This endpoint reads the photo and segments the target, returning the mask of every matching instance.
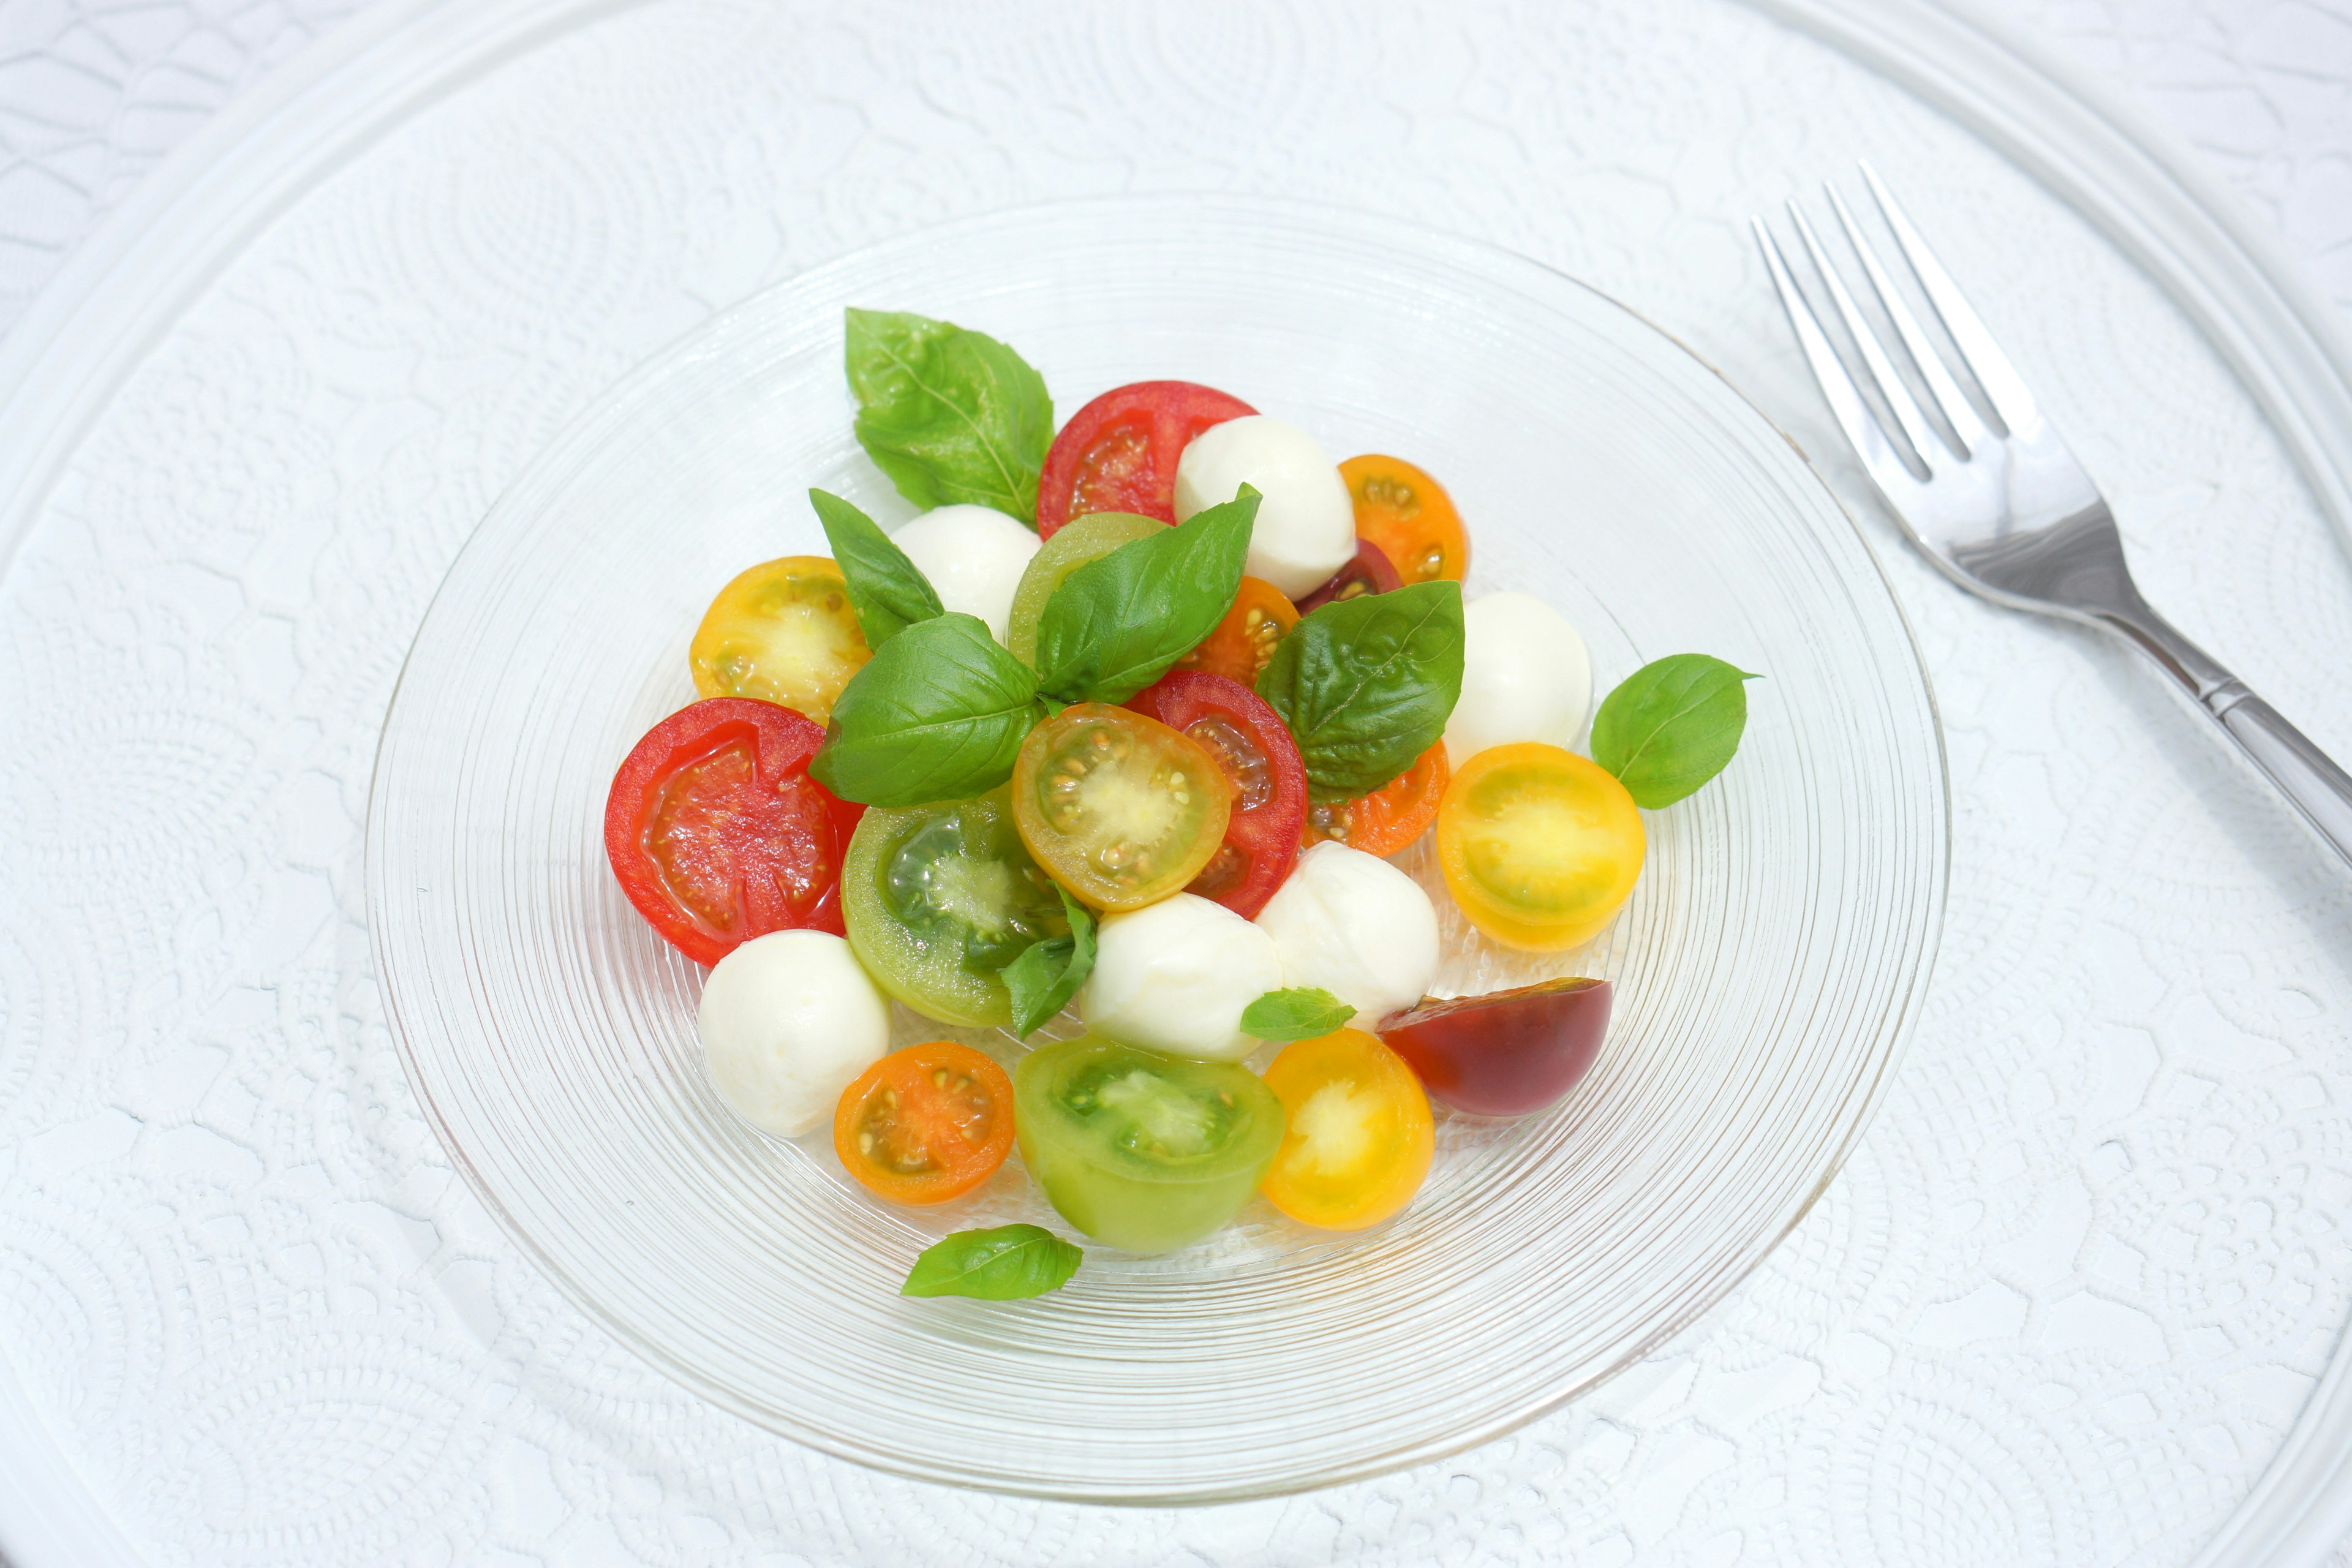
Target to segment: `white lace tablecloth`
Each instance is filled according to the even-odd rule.
[[[664,0],[562,31],[421,113],[282,215],[168,332],[89,437],[0,587],[0,1334],[38,1422],[133,1545],[160,1563],[2184,1563],[2250,1491],[2328,1365],[2352,1295],[2352,884],[2148,672],[2106,644],[1970,601],[1921,566],[1864,501],[1772,307],[1738,223],[1867,152],[1908,194],[2118,506],[2146,591],[2338,756],[2352,756],[2352,566],[2261,414],[2175,307],[2078,218],[1957,127],[1812,40],[1723,0],[1605,0],[1502,6],[801,6]],[[1928,1014],[1865,1148],[1774,1259],[1689,1333],[1589,1400],[1455,1460],[1335,1491],[1233,1508],[1138,1514],[925,1489],[810,1455],[688,1398],[581,1319],[466,1193],[410,1101],[369,974],[359,847],[374,731],[422,605],[486,500],[552,430],[643,353],[765,281],[934,217],[1089,190],[1204,187],[1279,191],[1415,216],[1534,253],[1622,296],[1684,338],[1791,430],[1851,499],[1920,636],[1948,726],[1956,820],[1951,912]],[[165,150],[354,5],[0,0],[0,326]],[[2011,9],[2167,112],[2352,302],[2352,21],[2340,0],[2017,0]]]

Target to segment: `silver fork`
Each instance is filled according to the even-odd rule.
[[[1897,202],[1866,163],[1861,173],[1910,270],[2003,429],[1989,427],[1965,395],[1832,185],[1827,192],[1832,209],[1906,353],[1950,431],[1950,438],[1931,426],[1793,200],[1788,205],[1798,234],[1917,466],[1892,441],[1828,339],[1769,228],[1750,218],[1767,266],[1815,379],[1881,495],[1927,559],[1961,585],[1997,603],[2095,626],[2123,637],[2174,679],[2243,751],[2340,856],[2352,863],[2352,778],[2229,670],[2165,620],[2144,600],[2130,576],[2110,508]]]

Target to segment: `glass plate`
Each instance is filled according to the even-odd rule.
[[[1496,1436],[1589,1388],[1688,1322],[1750,1270],[1824,1189],[1884,1090],[1923,993],[1944,905],[1948,819],[1939,734],[1920,659],[1864,542],[1797,451],[1712,371],[1619,304],[1526,258],[1384,219],[1255,199],[1160,198],[1070,204],[971,220],[860,252],[734,308],[630,376],[553,442],[493,508],[452,568],[418,635],[387,719],[370,805],[368,894],[374,949],[411,1080],[459,1170],[579,1306],[684,1384],[751,1420],[841,1457],[931,1481],[1096,1501],[1194,1501],[1291,1491],[1427,1460]],[[1477,940],[1438,890],[1448,950],[1437,989],[1460,994],[1579,972],[1616,982],[1615,1026],[1595,1070],[1553,1111],[1508,1124],[1441,1115],[1435,1169],[1406,1215],[1350,1237],[1305,1231],[1258,1203],[1211,1243],[1150,1260],[1096,1248],[1064,1291],[1024,1304],[904,1300],[895,1292],[916,1252],[947,1230],[1024,1218],[1061,1227],[1013,1163],[974,1197],[929,1214],[887,1208],[848,1182],[824,1137],[773,1142],[734,1120],[705,1082],[693,1026],[700,976],[633,913],[605,866],[600,817],[612,771],[646,728],[691,698],[687,642],[712,593],[746,564],[825,547],[804,491],[827,487],[891,523],[911,513],[855,446],[840,356],[844,306],[919,310],[1001,336],[1043,371],[1064,415],[1112,384],[1166,376],[1210,383],[1314,431],[1332,453],[1396,452],[1447,483],[1475,541],[1470,588],[1538,591],[1585,632],[1600,693],[1649,658],[1697,648],[1759,672],[1744,749],[1717,784],[1650,820],[1647,872],[1614,927],[1582,952],[1530,960]],[[953,1034],[899,1013],[899,1041]],[[963,1034],[1010,1061],[1017,1043]]]

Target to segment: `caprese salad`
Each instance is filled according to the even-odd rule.
[[[1444,489],[1414,464],[1376,454],[1334,462],[1310,432],[1206,385],[1148,380],[1103,392],[1055,430],[1044,380],[1010,346],[916,314],[849,310],[845,336],[857,440],[920,515],[888,533],[839,496],[810,492],[832,552],[754,564],[719,589],[688,648],[698,700],[655,725],[620,763],[606,803],[604,844],[622,890],[660,935],[709,971],[697,1020],[711,1084],[745,1121],[785,1140],[828,1129],[842,1165],[879,1199],[948,1204],[989,1180],[1017,1146],[1028,1175],[1068,1226],[1103,1246],[1156,1254],[1209,1237],[1257,1194],[1307,1226],[1360,1230],[1406,1208],[1433,1163],[1433,1100],[1471,1116],[1519,1117],[1557,1102],[1591,1067],[1607,1029],[1610,984],[1579,977],[1475,997],[1433,998],[1442,930],[1431,895],[1391,859],[1432,833],[1446,893],[1484,937],[1513,950],[1565,952],[1601,933],[1633,890],[1646,854],[1643,814],[1688,795],[1727,765],[1745,729],[1747,674],[1703,654],[1675,655],[1636,671],[1592,712],[1586,645],[1557,608],[1522,591],[1463,597],[1471,540]],[[906,1292],[1013,1298],[1060,1287],[1082,1251],[1041,1226],[961,1231],[917,1259]],[[889,1050],[892,1003],[944,1026],[1003,1031],[1009,1048],[1070,1008],[1085,1032],[1024,1050],[1012,1065],[948,1039]]]

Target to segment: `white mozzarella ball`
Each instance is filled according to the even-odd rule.
[[[1098,928],[1097,962],[1077,998],[1079,1013],[1090,1029],[1131,1047],[1211,1060],[1240,1060],[1261,1043],[1240,1030],[1241,1014],[1255,999],[1282,986],[1283,968],[1273,939],[1255,924],[1213,901],[1186,892],[1138,910],[1103,916]]]
[[[1465,606],[1464,676],[1460,697],[1448,721],[1444,737],[1449,759],[1458,768],[1481,751],[1507,743],[1535,741],[1568,748],[1584,722],[1591,700],[1591,679],[1589,658],[1583,640],[1571,624],[1541,598],[1522,592],[1497,592],[1472,600]]]
[[[856,960],[845,939],[817,931],[775,931],[744,942],[724,956],[708,975],[700,1001],[697,1026],[710,1080],[730,1107],[755,1127],[782,1137],[797,1137],[831,1120],[843,1090],[887,1049],[890,1024],[887,1001]]]
[[[1370,1028],[1388,1014],[1420,1002],[1434,977],[1439,961],[1438,917],[1429,897],[1411,877],[1383,858],[1328,840],[1306,850],[1291,874],[1257,917],[1256,925],[1271,935],[1281,958],[1285,986],[1323,988],[1357,1009],[1356,1026]]]
[[[900,527],[891,537],[929,580],[947,610],[970,614],[986,622],[998,642],[1005,640],[1013,595],[1026,566],[1041,544],[1037,533],[1007,514],[983,505],[957,504],[929,510]]]
[[[1311,436],[1293,424],[1269,416],[1250,415],[1214,425],[1190,442],[1180,456],[1174,487],[1175,510],[1179,522],[1207,508],[1232,500],[1244,482],[1262,493],[1244,570],[1296,599],[1318,587],[1353,557],[1358,547],[1352,501],[1336,466]]]

